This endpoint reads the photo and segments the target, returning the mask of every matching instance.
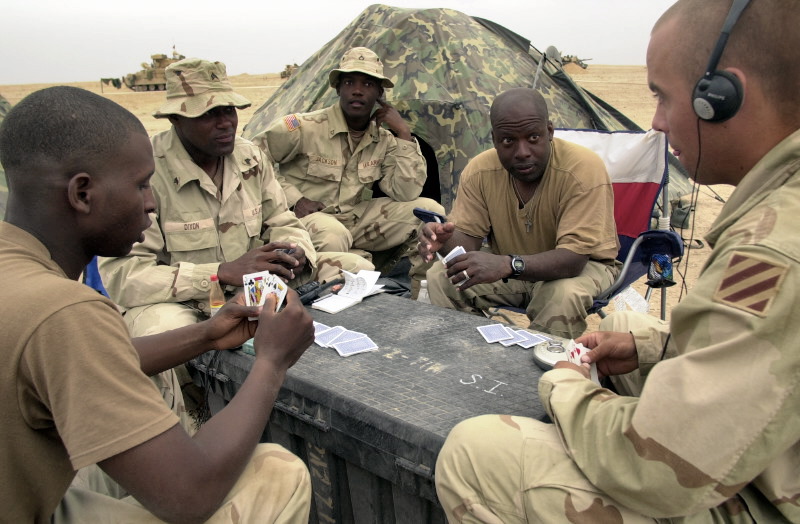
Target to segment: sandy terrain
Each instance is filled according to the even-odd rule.
[[[571,66],[569,72],[578,84],[608,102],[643,128],[648,130],[655,105],[655,100],[648,90],[646,80],[646,68],[642,66],[605,66],[592,64],[586,70]],[[129,109],[141,119],[149,133],[153,134],[169,128],[170,123],[165,119],[154,119],[151,114],[163,103],[165,93],[156,91],[137,93],[124,88],[118,90],[111,86],[104,86],[97,80],[70,84],[102,94]],[[239,75],[231,78],[234,87],[253,102],[253,106],[240,112],[239,123],[240,132],[252,115],[283,82],[278,73],[252,75]],[[700,189],[695,220],[695,238],[702,238],[721,209],[722,203],[714,197],[714,191],[724,199],[730,195],[732,187],[714,187]],[[698,249],[688,250],[688,269],[685,260],[676,270],[676,280],[686,283],[689,288],[695,280],[709,252],[708,246]],[[28,85],[0,85],[0,93],[13,105],[31,92],[47,86],[47,84]],[[668,290],[668,309],[677,302],[680,292],[680,286],[674,286]],[[655,309],[654,314],[658,315],[658,291],[653,296],[651,309]],[[643,295],[647,288],[642,284],[636,284],[635,288]],[[590,329],[595,329],[598,320],[595,315],[590,322]],[[690,234],[688,230],[683,232],[683,236],[688,239]],[[520,318],[519,323],[528,324]]]

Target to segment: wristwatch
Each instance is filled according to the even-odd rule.
[[[511,258],[511,262],[512,274],[510,275],[512,278],[516,278],[520,276],[524,272],[525,268],[525,263],[522,257],[518,255],[509,255]]]

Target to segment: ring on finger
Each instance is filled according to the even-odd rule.
[[[465,280],[469,280],[470,277],[466,270],[463,270],[462,273],[464,274]]]

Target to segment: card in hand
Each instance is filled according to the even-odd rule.
[[[465,249],[461,246],[457,246],[447,254],[442,260],[443,264],[446,266],[453,259],[461,255],[466,253]]]
[[[590,350],[581,344],[573,342],[575,340],[570,340],[565,348],[567,351],[567,360],[575,365],[582,366],[581,356],[589,352]],[[596,363],[590,363],[590,377],[592,381],[599,385],[599,380]]]
[[[279,311],[282,305],[288,290],[288,285],[284,282],[276,275],[270,274],[268,278],[261,303],[262,305],[265,303],[267,296],[271,293],[275,294],[277,298],[275,312]]]
[[[243,275],[243,285],[244,287],[246,306],[256,306],[263,305],[263,301],[265,300],[264,290],[266,286],[267,279],[271,274],[267,271],[262,271],[264,272],[252,273]]]
[[[285,298],[288,289],[288,285],[275,275],[265,271],[262,272],[246,274],[243,277],[243,281],[246,305],[251,306],[263,306],[268,295],[272,293],[276,295],[277,299],[275,312],[279,310]]]

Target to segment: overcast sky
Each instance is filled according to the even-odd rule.
[[[155,53],[171,54],[173,44],[183,55],[223,61],[230,75],[276,73],[290,63],[302,64],[309,56],[333,38],[365,8],[373,3],[365,0],[157,0],[5,0],[0,6],[0,85],[88,81],[106,77],[118,77],[134,72]],[[540,51],[554,44],[563,54],[571,54],[598,64],[643,65],[650,30],[654,22],[674,0],[393,0],[388,5],[421,8],[448,7],[470,15],[489,19],[527,38]]]

